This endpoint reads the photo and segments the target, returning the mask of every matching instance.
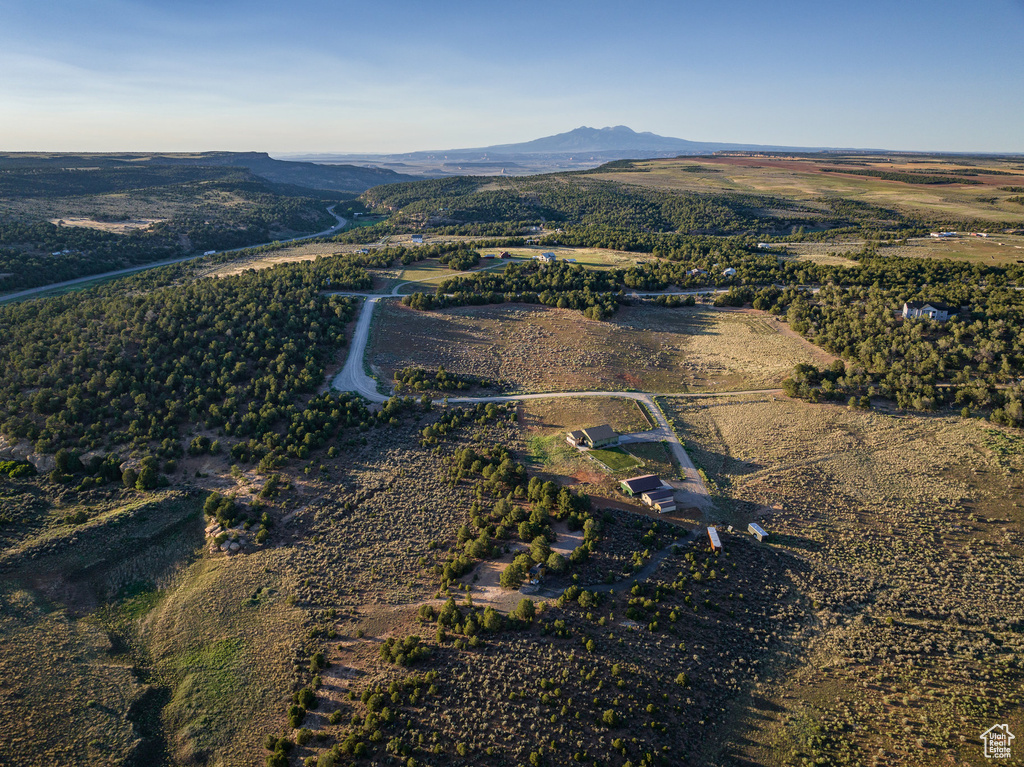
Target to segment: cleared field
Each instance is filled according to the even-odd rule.
[[[898,247],[898,255],[904,256],[939,259],[949,259],[973,262],[989,266],[1003,266],[1015,263],[1024,263],[1024,235],[993,234],[986,238],[967,236],[958,236],[954,238],[925,238],[912,240],[905,246]]]
[[[622,308],[610,322],[587,321],[577,312],[530,305],[504,305],[456,308],[438,312],[419,312],[394,304],[381,306],[367,360],[389,378],[401,368],[442,365],[451,372],[486,377],[509,383],[517,392],[608,390],[637,390],[666,392],[768,388],[777,386],[797,362],[822,362],[822,353],[786,330],[778,320],[759,312],[731,312],[702,307],[671,309],[647,305]]]
[[[837,196],[885,207],[913,210],[929,215],[955,219],[972,218],[997,221],[1022,221],[1024,217],[1019,205],[1006,201],[1013,193],[1002,191],[998,187],[1024,185],[1024,173],[1007,164],[995,163],[991,169],[1017,174],[964,177],[966,181],[980,181],[977,185],[961,184],[921,185],[848,174],[822,172],[824,166],[895,172],[916,171],[941,175],[943,171],[964,169],[946,162],[891,163],[861,157],[865,164],[854,166],[838,165],[832,158],[819,160],[793,157],[723,157],[715,158],[652,160],[636,163],[637,171],[595,174],[598,178],[658,188],[700,192],[737,192],[774,195],[805,201]]]
[[[978,237],[965,234],[950,238],[936,238],[926,237],[909,239],[906,244],[885,248],[880,251],[885,256],[928,258],[967,261],[989,266],[1004,266],[1016,263],[1024,263],[1024,236],[1007,234],[991,234],[987,237]],[[821,244],[817,243],[789,243],[785,247],[789,254],[786,258],[823,264],[843,266],[853,266],[856,262],[842,256],[844,252],[858,252],[863,246],[863,241]]]
[[[564,439],[566,432],[597,425],[606,424],[621,434],[648,430],[651,426],[635,399],[601,398],[562,398],[546,400],[532,400],[522,403],[519,412],[519,423],[532,431],[544,436],[559,435]]]
[[[51,219],[50,223],[58,225],[93,229],[121,234],[145,228],[167,219],[144,219],[117,221],[113,222],[96,220],[84,217],[70,217],[63,219]]]
[[[841,253],[848,252],[852,253],[860,251],[863,246],[862,242],[855,243],[829,243],[825,245],[818,243],[786,243],[785,248],[788,255],[782,258],[789,260],[806,261],[824,265],[848,267],[856,266],[857,262],[849,258],[844,257]]]
[[[484,248],[480,250],[481,254],[498,254],[506,251],[516,258],[531,260],[540,254],[546,252],[554,252],[560,261],[573,260],[580,265],[595,269],[625,268],[638,263],[657,261],[657,258],[648,254],[597,248],[586,248],[538,246],[536,247]]]
[[[793,664],[757,692],[756,702],[736,707],[721,730],[735,756],[764,765],[799,763],[799,754],[836,763],[867,763],[881,749],[888,764],[934,764],[946,757],[959,763],[982,763],[976,737],[995,721],[1024,725],[1019,658],[1024,642],[1013,626],[1024,618],[1024,599],[1016,585],[1024,576],[1024,516],[1018,500],[1024,453],[1021,440],[981,422],[952,418],[900,417],[765,397],[666,404],[693,457],[718,486],[717,504],[724,520],[743,529],[750,518],[760,518],[773,537],[769,545],[812,568],[797,578],[797,590],[812,600],[819,629],[794,655]]]
[[[240,273],[249,269],[261,270],[284,263],[291,263],[316,260],[315,258],[354,253],[364,246],[356,245],[340,245],[336,243],[306,243],[288,247],[268,253],[245,257],[241,257],[235,261],[213,267],[203,275],[221,277]]]

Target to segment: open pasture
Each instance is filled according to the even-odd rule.
[[[424,313],[391,303],[381,306],[367,360],[386,377],[405,367],[428,367],[442,365],[451,372],[486,377],[504,382],[520,393],[552,391],[631,390],[666,392],[776,388],[797,362],[821,362],[821,354],[805,341],[786,332],[780,322],[761,312],[722,311],[706,307],[671,309],[648,305],[622,308],[609,322],[589,321],[576,312],[533,305],[516,304],[458,308]]]
[[[1024,185],[1024,173],[1019,164],[995,160],[983,166],[968,168],[945,161],[889,162],[887,158],[858,156],[850,164],[837,157],[813,157],[718,156],[708,157],[637,161],[636,170],[593,174],[599,178],[654,188],[704,193],[725,192],[778,196],[810,203],[830,197],[837,197],[905,211],[930,218],[956,220],[970,218],[991,221],[1024,221],[1024,212],[1020,205],[1007,200],[1016,195],[999,187]],[[823,171],[827,168],[941,175],[952,170],[979,172],[976,176],[961,176],[966,183],[940,184],[914,184],[874,177]],[[983,175],[986,168],[1014,175]]]

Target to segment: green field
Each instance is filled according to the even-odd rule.
[[[599,461],[616,473],[623,472],[636,467],[642,465],[640,461],[627,453],[621,448],[611,448],[607,449],[593,449],[588,451],[587,455]]]

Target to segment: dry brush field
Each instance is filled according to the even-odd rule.
[[[896,417],[833,406],[812,406],[784,399],[757,398],[746,402],[720,400],[669,406],[694,458],[716,483],[722,520],[740,525],[776,506],[762,523],[773,534],[775,547],[810,565],[796,585],[814,606],[809,620],[816,630],[764,694],[761,708],[734,711],[739,723],[722,731],[735,756],[775,765],[824,756],[830,763],[933,764],[947,757],[959,763],[982,764],[978,735],[996,722],[1010,722],[1011,730],[1024,723],[1021,692],[1024,613],[1020,492],[1023,444],[1020,439],[977,422],[953,418]]]
[[[671,309],[647,305],[624,307],[608,322],[585,320],[578,312],[523,304],[455,308],[434,312],[419,312],[390,302],[379,307],[367,360],[387,378],[404,367],[443,367],[450,372],[496,379],[511,385],[516,392],[607,390],[637,390],[663,392],[754,389],[776,387],[798,362],[822,362],[822,354],[805,341],[783,331],[779,322],[760,312],[732,312],[703,307]]]

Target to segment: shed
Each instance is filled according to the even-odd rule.
[[[768,533],[758,524],[753,522],[748,525],[748,532],[750,533],[760,541],[764,540],[768,537]]]
[[[716,527],[708,526],[707,531],[711,547],[714,552],[718,552],[722,551],[722,546]]]
[[[651,474],[647,475],[643,475],[620,481],[620,487],[625,494],[631,497],[642,493],[660,488],[662,484],[660,477],[656,475]]]

